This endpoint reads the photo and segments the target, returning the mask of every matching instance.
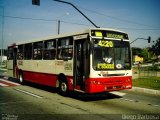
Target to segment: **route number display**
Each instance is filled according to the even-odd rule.
[[[98,44],[99,46],[104,47],[114,47],[114,45],[113,41],[101,40],[100,40]]]

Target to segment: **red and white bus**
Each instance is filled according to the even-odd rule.
[[[62,94],[66,94],[69,91],[76,91],[88,93],[93,93],[104,92],[115,91],[132,88],[132,81],[131,58],[131,53],[129,39],[127,33],[121,31],[110,29],[95,28],[93,29],[88,29],[83,31],[70,34],[57,35],[52,37],[36,40],[29,42],[25,42],[13,44],[8,47],[8,73],[14,77],[18,78],[20,83],[27,81],[53,87],[57,87]]]

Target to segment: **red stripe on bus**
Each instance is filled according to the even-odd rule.
[[[32,72],[28,71],[23,71],[23,79],[27,81],[36,83],[49,86],[54,87],[55,87],[57,78],[57,76],[55,75],[43,73]]]
[[[131,89],[132,87],[132,77],[130,76],[121,76],[117,77],[109,77],[97,78],[93,78],[85,79],[85,87],[84,91],[87,93],[93,93],[104,92],[115,91],[127,89]],[[56,81],[58,80],[57,76],[59,76],[55,74],[39,73],[37,72],[23,71],[23,76],[26,81],[34,82],[35,83],[49,86],[54,87],[56,87]],[[72,90],[74,89],[73,84],[73,76],[66,76],[68,81],[69,89]]]
[[[57,76],[59,75],[53,74],[43,73],[35,72],[27,71],[23,71],[23,79],[27,81],[32,82],[39,84],[48,86],[52,87],[56,87],[56,83],[58,79]],[[73,77],[71,76],[66,76],[68,81],[69,89],[72,90],[73,90],[73,86],[72,82],[73,83],[71,79],[73,79]]]

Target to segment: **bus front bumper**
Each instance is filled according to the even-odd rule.
[[[97,78],[92,78],[86,79],[85,85],[85,89],[86,93],[93,93],[104,92],[117,91],[121,90],[130,89],[132,88],[132,77],[130,76],[124,76],[120,77],[113,77]]]

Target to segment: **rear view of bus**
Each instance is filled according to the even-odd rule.
[[[131,54],[130,45],[129,41],[128,36],[126,33],[114,30],[104,30],[92,29],[90,32],[91,49],[90,60],[90,76],[86,81],[86,92],[89,93],[101,92],[110,91],[114,91],[126,89],[131,89],[132,87],[132,80],[131,61]]]

